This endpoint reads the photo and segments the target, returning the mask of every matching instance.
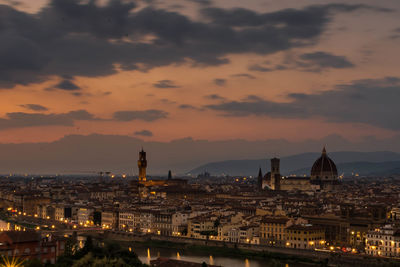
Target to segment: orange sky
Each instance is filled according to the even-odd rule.
[[[105,121],[76,121],[74,126],[44,126],[1,129],[0,143],[42,142],[55,140],[69,134],[89,134],[94,133],[127,135],[134,136],[135,131],[148,130],[154,133],[152,137],[139,137],[148,140],[167,141],[189,136],[198,139],[218,140],[233,139],[263,140],[273,138],[283,138],[291,140],[301,140],[309,138],[319,138],[332,134],[338,134],[353,140],[365,136],[389,137],[398,134],[399,130],[354,122],[329,122],[326,118],[317,116],[291,119],[252,115],[243,117],[226,117],[220,112],[203,108],[207,105],[221,102],[204,97],[215,93],[229,101],[240,101],[250,95],[255,95],[263,99],[276,102],[290,102],[286,95],[290,93],[303,93],[314,94],[320,91],[333,90],[338,84],[349,84],[356,80],[367,79],[381,79],[385,77],[398,75],[400,56],[398,49],[400,39],[390,39],[393,30],[398,26],[398,12],[385,13],[364,10],[351,13],[337,14],[316,44],[265,55],[251,53],[229,54],[230,63],[217,66],[193,66],[190,62],[153,68],[145,72],[137,71],[121,71],[116,74],[91,78],[77,75],[73,81],[81,88],[82,96],[74,96],[67,91],[57,90],[47,91],[63,79],[56,76],[48,77],[45,82],[17,85],[11,89],[0,89],[0,117],[5,118],[7,113],[14,112],[33,113],[20,105],[27,104],[39,104],[49,109],[44,114],[55,114],[84,109]],[[281,64],[286,58],[289,67],[301,54],[322,51],[344,57],[355,65],[350,68],[328,68],[316,73],[303,71],[298,68],[265,72],[249,71],[249,67],[256,64],[261,64],[266,67]],[[109,120],[114,112],[125,110],[147,110],[158,109],[169,113],[167,118],[151,121],[136,120],[125,122]],[[315,1],[300,1],[293,7],[293,1],[254,1],[249,2],[247,8],[261,8],[258,12],[270,12],[290,7],[299,8],[315,3]],[[47,1],[31,1],[16,8],[24,11],[37,12]],[[227,8],[242,6],[243,1],[225,1],[215,1],[215,5]],[[154,84],[162,80],[171,80],[178,88],[154,88]],[[369,1],[374,4],[389,8],[398,5],[395,1]],[[183,12],[195,16],[198,6],[191,5]],[[215,79],[226,79],[225,85],[219,86],[214,83]],[[244,73],[254,76],[254,79],[232,76]],[[178,105],[192,105],[194,109],[181,109]]]

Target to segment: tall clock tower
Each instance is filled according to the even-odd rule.
[[[139,153],[138,167],[139,171],[139,182],[145,182],[146,180],[146,173],[147,163],[146,156],[146,152],[143,151],[143,147],[142,149]]]

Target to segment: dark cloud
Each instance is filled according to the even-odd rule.
[[[393,34],[390,35],[389,38],[395,40],[400,38],[400,28],[397,28],[393,30]]]
[[[74,91],[81,90],[81,88],[72,81],[68,79],[65,79],[61,81],[61,82],[54,86],[55,89],[65,90],[66,91]]]
[[[71,94],[74,96],[79,97],[84,95],[83,93],[79,92],[72,92]],[[90,94],[85,94],[88,96],[90,96]]]
[[[139,131],[137,131],[133,134],[135,135],[140,136],[150,137],[154,135],[153,134],[151,131],[147,130],[143,130]]]
[[[318,52],[306,53],[300,55],[294,59],[287,59],[281,64],[276,65],[272,67],[267,66],[263,66],[259,64],[254,64],[247,68],[251,71],[266,72],[277,71],[290,69],[294,69],[302,71],[313,72],[320,72],[329,69],[334,68],[338,69],[354,67],[354,64],[349,61],[345,56],[340,56],[334,55],[330,53],[321,51],[316,51]],[[269,64],[269,62],[266,63]]]
[[[75,121],[80,120],[99,120],[93,115],[85,110],[79,110],[66,113],[55,114],[55,113],[48,114],[38,113],[29,113],[19,112],[7,113],[5,118],[0,118],[0,130],[12,128],[34,127],[37,126],[73,126]]]
[[[195,3],[206,6],[212,5],[213,2],[210,0],[187,0],[187,1]]]
[[[235,74],[231,75],[232,77],[245,78],[252,79],[256,79],[256,77],[250,74],[244,73],[238,73],[240,74]]]
[[[72,76],[95,77],[113,74],[120,70],[147,70],[155,67],[192,62],[194,66],[216,65],[229,63],[226,55],[248,53],[254,53],[264,55],[299,47],[315,44],[335,14],[339,12],[348,12],[363,8],[370,8],[364,5],[354,5],[338,4],[310,6],[302,9],[288,9],[266,13],[259,13],[244,9],[203,8],[202,13],[207,22],[195,21],[184,15],[150,6],[138,9],[133,1],[114,0],[99,6],[96,1],[51,0],[49,4],[36,14],[26,13],[5,5],[0,5],[0,88],[11,88],[17,84],[27,84],[44,81],[51,77],[67,75]],[[152,35],[152,42],[145,38]]]
[[[47,107],[37,104],[22,104],[24,105],[19,105],[22,107],[30,110],[37,111],[47,111],[48,109]]]
[[[303,61],[296,63],[305,70],[310,71],[319,71],[323,69],[330,68],[347,68],[354,67],[354,64],[349,61],[343,56],[338,56],[325,52],[319,51],[317,52],[301,54],[299,58]]]
[[[152,85],[154,86],[154,87],[162,89],[177,88],[181,87],[177,85],[172,81],[170,80],[161,80],[156,83]]]
[[[223,100],[227,99],[217,94],[211,94],[209,95],[204,96],[204,98],[214,100]]]
[[[195,106],[187,104],[182,104],[178,106],[178,108],[183,109],[197,109]]]
[[[165,118],[167,118],[168,114],[167,112],[160,110],[151,109],[149,110],[145,110],[125,111],[118,111],[113,114],[113,119],[117,120],[118,121],[126,121],[141,120],[149,122]]]
[[[400,130],[400,120],[398,120],[398,114],[400,114],[400,105],[398,105],[398,99],[400,99],[400,78],[392,77],[388,77],[383,79],[368,79],[355,81],[349,84],[338,85],[334,89],[310,94],[301,94],[297,93],[287,95],[292,101],[287,103],[275,102],[263,99],[259,97],[249,97],[241,101],[230,101],[206,106],[207,108],[223,112],[225,116],[247,116],[251,115],[276,117],[279,118],[303,118],[320,117],[330,122],[340,122],[363,123],[383,128],[395,130]]]
[[[177,102],[166,98],[162,98],[164,99],[160,99],[160,103],[161,102],[164,104],[174,104]]]
[[[258,64],[254,64],[250,66],[249,66],[248,70],[252,71],[265,72],[270,72],[274,70],[275,69],[272,69],[268,67],[264,67]]]
[[[243,100],[244,101],[259,101],[264,100],[260,97],[255,95],[250,95],[246,96]]]
[[[313,5],[300,10],[289,8],[270,13],[258,13],[254,11],[242,8],[226,9],[212,7],[203,9],[202,13],[216,24],[223,25],[241,27],[267,26],[272,27],[279,25],[284,29],[281,33],[294,34],[301,38],[305,36],[311,37],[316,33],[314,32],[322,30],[316,25],[321,25],[329,22],[331,13],[340,12],[350,12],[359,9],[368,9],[380,12],[390,12],[393,10],[382,8],[369,6],[361,4],[348,5],[344,4],[328,4],[326,5]],[[290,31],[295,29],[299,30],[298,34]]]
[[[216,78],[218,79],[214,79],[214,83],[218,86],[225,86],[227,81],[225,80],[227,79]]]

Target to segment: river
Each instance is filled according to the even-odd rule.
[[[261,260],[249,259],[244,259],[240,258],[219,256],[211,255],[201,255],[197,253],[194,253],[176,249],[160,248],[148,248],[139,247],[135,248],[131,248],[139,257],[139,258],[143,263],[150,264],[150,260],[157,259],[158,257],[162,257],[181,260],[200,263],[206,262],[208,264],[226,267],[261,267],[278,266],[293,267],[304,266],[306,265],[290,264],[286,263],[275,260],[270,262]]]

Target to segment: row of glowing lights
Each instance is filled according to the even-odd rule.
[[[318,243],[318,242],[310,241],[309,242],[308,244],[312,246]],[[323,245],[327,242],[324,240],[322,240],[320,241],[319,242],[322,246]],[[290,244],[292,243],[288,242],[287,241],[286,246],[290,246]]]
[[[172,232],[172,235],[175,236],[181,236],[181,232]],[[154,230],[154,232],[155,232],[159,235],[161,235],[161,231],[159,230]],[[144,232],[150,233],[153,231],[150,229],[148,229]],[[130,227],[127,231],[131,232],[135,231],[131,228]],[[122,226],[123,230],[124,229],[128,226],[124,224]],[[214,236],[210,236],[211,240],[213,237]]]
[[[80,222],[79,225],[85,227],[90,227],[94,225],[94,222],[92,221],[87,220],[86,222]],[[31,216],[32,215],[27,215],[26,212],[22,212],[17,210],[14,210],[19,215],[27,216]],[[60,217],[59,222],[67,224],[69,221],[67,219],[61,218]],[[104,229],[111,229],[111,226],[106,224],[103,224],[102,227]],[[12,207],[10,207],[6,210],[10,211],[14,211]],[[56,227],[54,224],[50,227],[53,229],[57,228]],[[37,218],[39,217],[38,214],[34,214],[34,217]],[[50,216],[46,216],[46,220],[50,220]],[[34,229],[38,230],[42,229],[38,226]],[[78,227],[74,223],[73,228],[75,229]]]
[[[111,174],[110,176],[112,179],[116,177],[116,175],[115,174]],[[127,176],[126,174],[122,174],[121,177],[125,179]]]
[[[85,223],[81,222],[79,224],[84,227],[93,226],[93,221],[86,221]],[[102,227],[104,229],[110,229],[110,225],[103,224]],[[61,217],[60,222],[68,223],[68,220],[62,218]],[[15,230],[19,231],[22,230],[21,227],[17,226],[16,225]],[[182,234],[179,232],[174,232],[173,235],[181,236],[180,235]],[[324,246],[325,242],[323,239],[321,242],[320,240],[320,244]],[[311,242],[310,240],[309,245],[312,246],[315,244],[312,240]],[[26,213],[18,212],[19,215],[23,215],[26,216]],[[375,250],[377,246],[371,246],[370,245],[371,249]],[[334,250],[335,248],[336,247],[330,246],[330,250]],[[40,230],[40,226],[38,226],[34,229],[39,230]],[[7,210],[9,211],[13,210],[10,206]],[[288,241],[285,245],[289,246],[291,245]],[[56,228],[55,225],[52,225],[51,228],[54,229]],[[394,241],[391,241],[391,245],[394,246]],[[152,231],[149,229],[147,229],[147,232],[149,233]],[[246,239],[246,242],[248,243],[251,241],[248,239]],[[158,230],[157,233],[159,235],[162,233]],[[77,226],[73,224],[73,228],[77,228]],[[353,236],[355,233],[353,230],[351,233]],[[356,252],[356,251],[353,247],[352,252]],[[129,229],[130,232],[133,232],[133,229]],[[38,217],[37,213],[36,215],[35,213],[34,217]],[[46,219],[50,219],[49,215],[48,217],[47,215]],[[382,239],[381,241],[382,245],[384,242]],[[124,229],[127,225],[123,225]],[[211,236],[212,240],[214,236]],[[380,254],[379,250],[377,254]],[[4,229],[0,229],[2,232],[3,230]],[[358,232],[357,235],[359,235]],[[366,242],[368,241],[367,239]]]

